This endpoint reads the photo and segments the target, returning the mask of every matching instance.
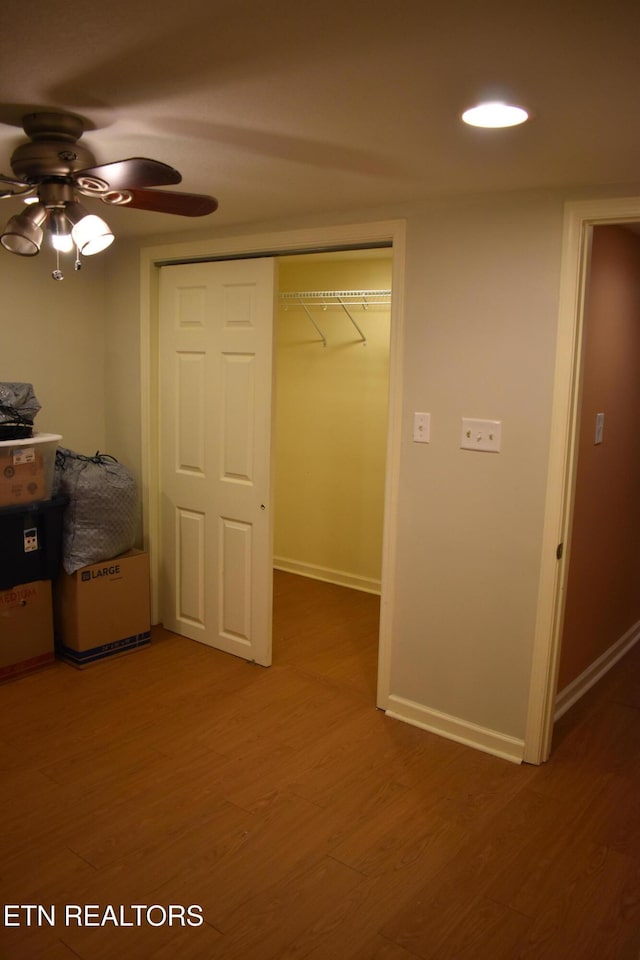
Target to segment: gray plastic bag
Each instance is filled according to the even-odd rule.
[[[36,398],[32,383],[11,382],[0,382],[0,440],[12,440],[32,437],[34,418],[42,407]]]
[[[56,474],[54,488],[57,494],[67,496],[68,502],[64,515],[62,564],[68,575],[84,566],[111,559],[134,547],[138,522],[139,502],[136,482],[128,470],[113,457],[97,453],[91,458],[59,446],[56,456]]]

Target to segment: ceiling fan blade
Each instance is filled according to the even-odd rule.
[[[179,172],[168,165],[151,159],[136,157],[88,168],[78,171],[74,176],[81,185],[83,180],[97,179],[106,182],[111,190],[121,190],[133,188],[140,188],[180,183],[182,178]]]
[[[0,184],[6,184],[17,189],[5,189],[0,186],[0,199],[13,196],[17,196],[29,193],[34,189],[33,185],[11,177],[0,175]]]
[[[109,194],[102,201],[109,204],[131,208],[190,217],[204,216],[214,212],[218,206],[218,200],[211,196],[171,191],[142,190],[129,189],[125,192],[132,198],[125,203],[116,199],[115,201],[109,199]]]
[[[19,180],[14,177],[9,177],[0,173],[0,182],[22,187],[30,186],[23,181]]]

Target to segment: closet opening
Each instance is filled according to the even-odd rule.
[[[143,534],[150,554],[152,618],[170,630],[262,666],[282,663],[287,651],[278,611],[273,619],[274,555],[280,568],[286,560],[296,565],[277,571],[280,579],[350,598],[349,612],[337,613],[338,623],[321,622],[319,614],[330,608],[326,598],[310,601],[313,611],[290,648],[315,630],[326,638],[321,657],[332,676],[340,672],[334,656],[339,652],[350,676],[350,688],[366,689],[367,702],[384,710],[388,706],[394,610],[401,405],[405,222],[386,221],[293,232],[198,241],[145,249],[141,256],[141,377],[143,402]],[[320,305],[324,342],[302,309],[298,320],[316,352],[376,356],[375,339],[383,308],[387,351],[381,385],[384,448],[378,459],[385,506],[374,513],[366,487],[353,510],[361,519],[351,546],[377,531],[376,570],[285,551],[275,534],[278,426],[275,417],[278,361],[274,347],[281,292],[390,290],[393,286],[393,304],[346,305],[361,333],[340,304],[338,312]],[[342,478],[354,477],[356,454],[376,420],[362,415],[356,440],[343,442],[328,471]],[[353,651],[342,635],[348,620],[371,624],[366,659]],[[286,282],[290,264],[307,262],[334,274]],[[354,367],[350,377],[355,411],[367,388],[366,377]],[[356,271],[358,261],[365,261],[368,276],[336,276],[332,262],[343,263],[342,271]],[[340,391],[336,380],[321,395],[326,424],[328,408]],[[337,345],[329,338],[328,315],[340,316],[341,340]],[[300,594],[292,599],[297,617],[302,611]],[[364,478],[373,477],[373,463],[369,457]],[[225,309],[207,309],[211,298]]]
[[[278,257],[278,285],[274,340],[274,577],[273,662],[290,665],[341,684],[375,703],[376,693],[387,444],[392,268],[392,250],[384,248],[293,255]]]

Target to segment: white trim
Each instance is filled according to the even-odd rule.
[[[384,707],[389,690],[396,558],[397,518],[401,432],[403,359],[402,352],[406,221],[393,220],[327,227],[321,227],[251,235],[241,235],[167,244],[144,248],[140,251],[140,327],[142,418],[142,503],[144,543],[150,557],[152,622],[158,620],[159,558],[159,519],[156,451],[158,382],[156,377],[158,277],[160,265],[164,263],[226,257],[315,251],[319,249],[343,246],[363,247],[369,244],[390,243],[392,248],[392,288],[387,449],[384,515],[378,678],[378,706]]]
[[[625,656],[640,639],[640,620],[585,670],[559,693],[556,698],[555,705],[554,722],[559,719],[621,659]]]
[[[504,735],[498,732],[440,712],[395,695],[390,695],[386,715],[424,729],[437,735],[518,764],[523,761],[524,741]]]
[[[403,401],[404,353],[404,322],[406,235],[405,223],[401,220],[401,228],[394,229],[393,242],[391,319],[388,365],[388,419],[382,553],[380,618],[377,687],[377,706],[386,710],[391,689],[391,667],[397,557],[397,521],[399,502]]]
[[[569,553],[577,452],[577,433],[581,386],[583,307],[591,228],[595,224],[632,222],[640,220],[640,197],[571,202],[565,205],[565,212],[561,267],[555,377],[547,483],[547,495],[543,533],[537,613],[534,640],[524,758],[529,763],[542,763],[549,757],[551,745]],[[558,543],[565,543],[562,561],[555,559]]]
[[[350,573],[290,559],[281,557],[274,557],[274,567],[279,570],[317,580],[365,592],[379,595],[381,591],[381,585],[380,581]]]

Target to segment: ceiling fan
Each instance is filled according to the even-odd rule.
[[[59,266],[59,253],[76,250],[75,269],[81,269],[80,254],[87,256],[103,251],[115,237],[104,220],[88,212],[80,201],[80,195],[100,200],[105,204],[190,217],[206,216],[217,209],[218,201],[211,196],[148,188],[178,184],[182,178],[178,171],[164,163],[146,158],[136,157],[99,165],[90,151],[78,142],[86,128],[82,118],[72,114],[49,112],[28,113],[22,120],[23,128],[30,140],[16,147],[11,158],[12,176],[0,175],[0,198],[23,196],[27,205],[25,210],[10,219],[0,237],[0,242],[6,250],[22,256],[33,256],[39,253],[46,228],[49,232],[58,257],[58,269],[52,272],[54,279],[63,279]]]

